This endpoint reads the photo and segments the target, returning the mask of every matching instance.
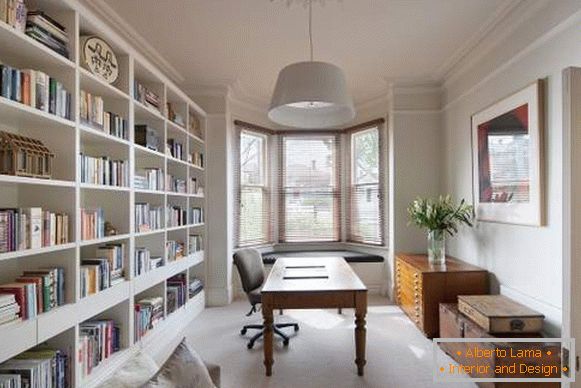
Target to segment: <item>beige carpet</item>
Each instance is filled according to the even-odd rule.
[[[406,317],[398,307],[387,304],[387,299],[376,297],[371,299],[367,319],[367,363],[364,377],[357,377],[354,361],[354,319],[352,310],[344,310],[341,316],[334,310],[287,310],[283,316],[276,315],[275,320],[282,323],[291,320],[300,323],[300,332],[292,338],[288,348],[284,348],[279,340],[275,342],[273,376],[267,378],[264,374],[262,342],[257,342],[253,350],[246,349],[247,338],[238,334],[243,324],[260,323],[261,313],[248,317],[244,317],[249,308],[247,301],[237,301],[227,307],[207,308],[188,330],[187,337],[204,359],[219,364],[222,369],[222,388],[257,388],[261,387],[284,388],[364,388],[397,388],[444,387],[446,384],[434,384],[432,374],[432,342],[424,337]],[[473,384],[453,384],[453,388],[474,388]]]

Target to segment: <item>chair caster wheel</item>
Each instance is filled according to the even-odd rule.
[[[241,335],[245,335],[247,331],[248,330],[244,328],[242,329],[241,329],[240,333]]]
[[[284,339],[283,344],[285,347],[289,345],[289,340],[285,340]]]
[[[253,343],[249,343],[248,342],[247,347],[249,350],[252,349],[254,344]]]

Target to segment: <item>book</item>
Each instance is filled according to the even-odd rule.
[[[30,249],[35,249],[43,247],[42,229],[43,231],[42,213],[42,209],[39,207],[35,207],[33,208],[27,208],[26,213],[28,218],[30,227],[29,232],[29,243],[27,244]]]

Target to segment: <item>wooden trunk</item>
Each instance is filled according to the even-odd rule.
[[[545,316],[502,295],[467,295],[458,297],[458,308],[460,312],[470,318],[487,332],[492,333],[539,333],[542,329],[544,317]]]
[[[440,304],[440,338],[490,338],[492,342],[495,336],[487,332],[472,320],[460,313],[457,304]],[[532,344],[522,343],[515,343],[511,344],[503,343],[461,343],[440,343],[440,348],[458,363],[469,365],[489,366],[491,372],[495,370],[496,366],[506,365],[506,358],[486,358],[478,359],[465,357],[466,351],[475,349],[476,345],[481,349],[488,349],[492,350],[496,348],[515,352],[519,350],[531,349]],[[558,343],[548,343],[543,346],[543,358],[525,358],[523,362],[529,365],[555,365],[560,369],[560,347]],[[517,388],[521,387],[534,388],[558,388],[560,383],[521,383],[499,382],[477,383],[482,388]],[[501,337],[516,338],[543,338],[539,333],[515,333],[511,334],[502,334]],[[517,377],[518,375],[508,375],[500,373],[491,373],[486,376],[479,375],[478,377]],[[551,356],[546,355],[549,350],[553,352]],[[560,377],[558,374],[550,377]]]
[[[447,257],[446,267],[439,267],[430,266],[426,255],[419,255],[397,254],[395,268],[395,286],[396,302],[421,331],[429,338],[437,337],[439,329],[439,318],[438,307],[440,303],[456,303],[458,295],[475,294],[484,294],[488,292],[488,274],[486,270],[463,262],[451,257]]]

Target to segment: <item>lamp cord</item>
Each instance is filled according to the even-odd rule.
[[[308,0],[309,4],[309,32],[310,52],[310,60],[312,63],[313,59],[313,47],[312,28],[312,0]]]

